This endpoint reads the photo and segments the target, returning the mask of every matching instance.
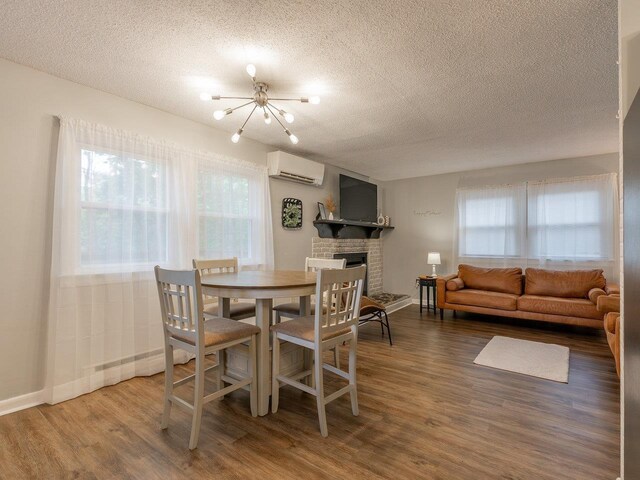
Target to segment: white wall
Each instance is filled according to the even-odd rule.
[[[183,118],[0,59],[0,223],[2,230],[0,237],[0,301],[3,309],[0,321],[0,400],[40,390],[43,386],[46,322],[46,310],[48,299],[53,187],[58,130],[57,115],[66,115],[171,141],[194,148],[216,152],[266,165],[266,154],[274,148],[243,138],[237,146],[229,141],[229,134]],[[324,199],[331,190],[338,197],[337,175],[341,170],[328,166],[325,186],[317,188],[271,179],[276,263],[277,268],[299,269],[304,265],[304,257],[310,254],[312,236],[316,233],[311,222],[317,211],[315,203]],[[280,221],[280,206],[282,199],[288,195],[304,200],[304,230],[292,232],[283,230]]]
[[[384,288],[386,292],[410,294],[416,298],[415,280],[418,275],[430,272],[431,267],[426,264],[427,251],[440,251],[443,264],[438,267],[439,273],[451,273],[456,267],[453,261],[453,245],[455,194],[456,187],[506,183],[604,173],[618,171],[618,153],[571,159],[566,159],[458,173],[422,177],[381,183],[383,194],[384,213],[390,216],[392,224],[397,228],[391,232],[383,233],[384,238],[383,247]]]

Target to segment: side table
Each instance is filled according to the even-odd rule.
[[[428,314],[430,307],[431,294],[433,294],[433,307],[434,315],[436,312],[436,298],[437,300],[436,291],[436,277],[425,276],[421,276],[416,280],[419,284],[420,294],[420,313],[422,313],[423,307],[423,288],[426,287],[426,298],[427,302],[426,307]]]

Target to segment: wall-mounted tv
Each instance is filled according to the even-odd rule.
[[[377,185],[341,174],[339,178],[340,184],[340,215],[343,220],[347,220],[375,222],[377,218]]]

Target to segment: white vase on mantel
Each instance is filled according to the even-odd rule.
[[[333,220],[334,218],[333,213],[331,212],[329,212],[328,217],[329,220]]]
[[[377,224],[380,225],[384,225],[385,223],[385,217],[384,217],[381,212],[379,216],[378,215]]]

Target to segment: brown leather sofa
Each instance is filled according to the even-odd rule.
[[[442,319],[444,309],[575,325],[603,328],[604,312],[597,310],[598,297],[604,296],[619,295],[619,285],[607,284],[602,270],[587,270],[557,271],[531,268],[527,268],[524,276],[521,268],[484,268],[461,264],[458,273],[437,278],[437,304]]]
[[[609,346],[615,359],[616,370],[619,377],[620,375],[620,302],[620,295],[610,295],[608,296],[600,296],[597,301],[597,306],[598,310],[604,313],[604,328]]]

